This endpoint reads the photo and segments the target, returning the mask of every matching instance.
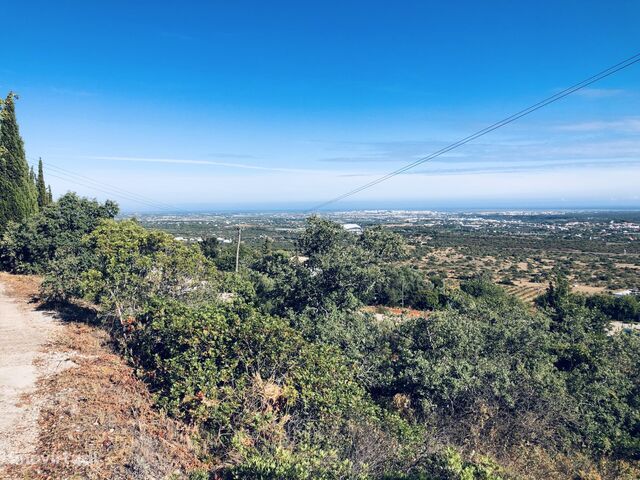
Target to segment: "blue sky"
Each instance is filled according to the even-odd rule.
[[[151,207],[89,188],[89,178],[177,207],[205,209],[299,207],[322,202],[408,163],[640,51],[639,1],[434,2],[414,1],[343,1],[313,2],[150,2],[22,1],[2,5],[0,90],[19,92],[18,115],[29,159],[44,159],[55,194],[71,190],[101,198],[113,196],[128,210],[147,210]],[[640,65],[636,65],[574,96],[353,198],[343,206],[407,207],[576,206],[640,207]]]

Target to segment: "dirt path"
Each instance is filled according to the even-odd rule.
[[[45,353],[44,348],[46,343],[50,341],[61,326],[51,315],[34,310],[30,304],[9,297],[6,284],[0,282],[0,464],[18,464],[31,463],[38,437],[38,420],[41,406],[35,394],[38,380],[67,365],[66,359],[54,353]]]

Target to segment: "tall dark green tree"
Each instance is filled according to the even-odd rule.
[[[36,183],[37,195],[37,200],[39,208],[43,208],[45,206],[49,203],[49,199],[46,186],[44,179],[43,168],[43,163],[40,157],[38,167],[38,171]]]
[[[36,188],[32,181],[24,149],[23,141],[20,135],[15,113],[15,95],[11,91],[2,103],[0,122],[0,231],[4,230],[9,221],[20,221],[38,211]]]

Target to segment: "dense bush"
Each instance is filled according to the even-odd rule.
[[[310,238],[322,237],[323,230],[308,237],[306,251],[314,261],[309,266],[280,253],[265,252],[254,275],[255,292],[241,275],[218,275],[197,247],[177,242],[168,234],[144,229],[133,221],[104,221],[83,239],[80,245],[90,260],[86,268],[63,288],[71,296],[81,296],[100,304],[104,317],[118,319],[113,334],[154,390],[159,405],[178,418],[197,426],[211,455],[225,466],[221,473],[232,478],[428,478],[426,472],[440,472],[440,478],[461,478],[476,467],[444,470],[425,446],[425,429],[399,412],[377,403],[369,392],[371,385],[381,379],[379,360],[389,327],[376,326],[371,318],[347,307],[345,303],[313,296],[322,293],[328,279],[313,280],[329,271],[347,273],[330,277],[346,282],[363,277],[346,266],[348,255],[339,268],[331,263],[336,247],[312,250]],[[333,231],[353,248],[352,253],[369,258],[368,268],[377,269],[382,259],[395,257],[394,249],[375,247],[375,238],[385,238],[378,233],[359,239]],[[293,283],[281,281],[285,278],[296,279],[296,295],[309,288],[310,296],[298,299],[282,290]],[[75,257],[63,258],[69,268],[77,268]],[[287,312],[286,319],[270,315],[268,310]],[[270,306],[260,304],[271,296],[274,303]],[[358,244],[367,241],[366,253]],[[226,299],[221,295],[224,290],[232,295]],[[283,298],[299,304],[283,304]],[[318,305],[323,305],[322,315],[318,315]]]
[[[129,321],[121,339],[127,342],[127,351],[156,393],[159,405],[174,416],[197,426],[211,456],[224,466],[221,474],[230,478],[370,478],[393,473],[406,475],[418,466],[427,467],[420,459],[423,431],[375,404],[359,382],[358,368],[335,347],[325,343],[308,341],[285,320],[263,314],[241,301],[211,303],[201,306],[188,306],[185,302],[158,300],[149,303],[146,312]]]
[[[427,319],[409,320],[391,333],[391,353],[383,369],[383,382],[375,386],[375,394],[391,399],[400,395],[407,399],[406,407],[412,414],[433,425],[453,442],[470,444],[473,448],[482,448],[488,438],[492,438],[491,447],[496,449],[525,442],[540,443],[552,448],[558,437],[563,437],[572,418],[569,413],[560,410],[567,400],[564,380],[555,367],[547,320],[518,309],[506,309],[497,313],[477,307],[473,312],[462,313],[454,311],[436,313]]]
[[[290,311],[298,313],[311,310],[323,315],[335,308],[342,310],[353,309],[365,303],[398,306],[402,305],[428,308],[432,306],[432,286],[417,270],[397,264],[404,258],[406,247],[398,235],[378,227],[367,229],[360,237],[347,232],[338,224],[312,216],[297,243],[297,256],[287,252],[267,252],[256,259],[251,266],[259,297],[270,308],[272,313],[283,315]]]
[[[275,446],[294,451],[310,437],[317,436],[323,428],[336,426],[350,418],[367,417],[376,413],[376,409],[367,399],[364,391],[355,380],[355,375],[335,348],[307,342],[283,320],[263,315],[242,303],[214,304],[195,308],[174,302],[160,302],[132,324],[131,349],[159,395],[159,403],[175,415],[203,427],[215,452],[240,444],[275,454]]]
[[[594,295],[586,299],[586,304],[588,307],[599,311],[611,319],[624,322],[640,322],[640,300],[637,296],[629,295],[618,297],[607,295]]]
[[[145,309],[148,303],[155,297],[182,298],[193,296],[208,291],[212,280],[211,267],[197,247],[177,241],[169,234],[159,231],[145,229],[132,220],[118,221],[108,220],[103,222],[90,234],[84,240],[83,244],[91,252],[94,259],[94,266],[82,274],[83,289],[85,297],[103,306],[106,312],[113,314],[121,324]]]
[[[431,309],[434,307],[432,297],[435,294],[433,285],[425,279],[423,274],[419,270],[407,266],[387,265],[382,268],[373,294],[363,300],[373,304],[391,306],[400,306],[411,307],[419,309]]]
[[[113,219],[118,212],[117,204],[109,201],[102,204],[94,200],[79,197],[73,193],[68,193],[54,203],[47,206],[41,211],[20,223],[11,223],[0,241],[0,262],[3,269],[17,273],[44,273],[51,270],[51,263],[61,257],[70,255],[75,256],[80,255],[82,237],[91,232],[104,219]]]

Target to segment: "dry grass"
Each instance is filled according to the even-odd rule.
[[[376,306],[365,306],[360,309],[363,313],[373,314],[378,320],[386,319],[390,319],[397,322],[398,321],[417,318],[428,318],[432,313],[431,311],[419,310],[407,307],[403,308],[398,307]]]
[[[638,480],[640,473],[638,465],[631,462],[604,459],[597,461],[581,453],[575,453],[568,455],[557,452],[551,453],[538,446],[523,446],[522,448],[511,451],[508,455],[501,455],[501,463],[508,471],[513,472],[514,477],[528,480],[549,479],[604,480]]]
[[[68,358],[74,363],[72,367],[41,379],[39,383],[37,395],[44,400],[39,419],[40,436],[33,461],[26,465],[12,465],[4,478],[23,479],[163,479],[172,476],[183,479],[189,471],[204,467],[191,440],[191,432],[183,425],[168,418],[153,407],[153,399],[145,384],[136,377],[131,367],[110,348],[108,334],[101,329],[82,323],[69,322],[64,324],[60,334],[47,346],[47,350]],[[0,279],[18,299],[34,301],[39,283],[37,278],[1,274]]]
[[[0,282],[7,287],[8,293],[13,297],[21,300],[25,302],[37,302],[39,289],[42,281],[41,277],[25,275],[14,275],[4,272],[0,272]]]
[[[603,287],[574,284],[572,287],[573,292],[581,293],[590,295],[601,294],[607,290]]]

